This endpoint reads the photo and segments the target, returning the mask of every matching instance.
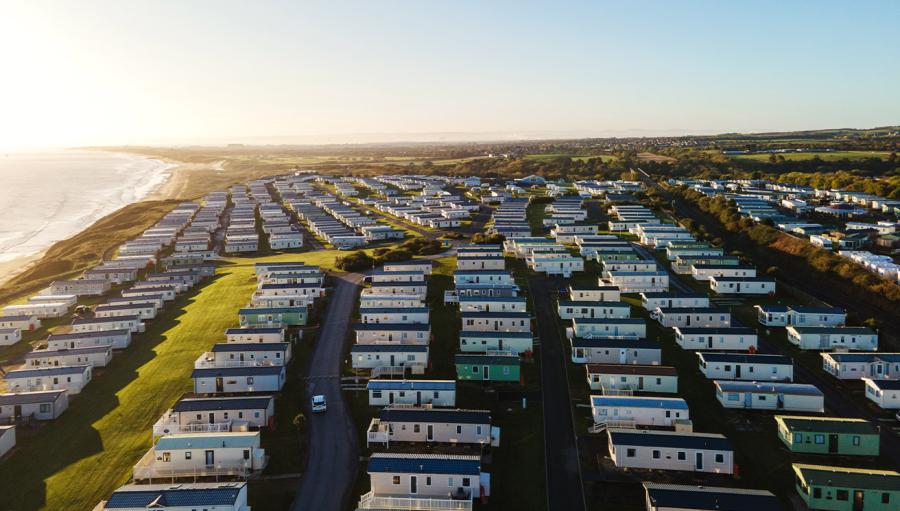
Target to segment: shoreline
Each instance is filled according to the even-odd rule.
[[[49,248],[58,242],[68,240],[79,234],[102,218],[132,204],[145,201],[175,199],[182,193],[188,180],[185,174],[190,166],[172,159],[148,156],[135,153],[127,153],[116,151],[98,151],[131,157],[157,161],[166,165],[160,172],[163,176],[162,180],[145,195],[133,201],[122,204],[113,211],[95,218],[81,229],[65,238],[56,241],[49,246],[33,254],[19,256],[12,259],[0,262],[0,288],[19,275],[32,267],[43,258]]]

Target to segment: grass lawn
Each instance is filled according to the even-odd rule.
[[[223,339],[223,330],[238,325],[237,311],[247,303],[256,285],[253,263],[261,261],[302,261],[328,268],[332,267],[337,250],[301,253],[287,253],[255,258],[233,258],[225,261],[211,280],[169,303],[159,316],[148,324],[147,332],[137,335],[129,348],[117,353],[109,366],[95,372],[94,379],[79,396],[73,398],[67,411],[58,419],[33,429],[20,429],[17,433],[19,445],[4,463],[0,485],[0,494],[4,495],[3,508],[21,510],[44,509],[56,510],[89,509],[129,479],[132,466],[151,447],[151,425],[183,394],[192,390],[190,375],[194,360],[213,344]],[[276,467],[294,471],[297,465],[279,459],[277,449],[271,454]],[[296,352],[301,364],[306,351],[302,344]],[[301,365],[294,363],[292,373]]]
[[[793,161],[810,160],[817,156],[824,161],[831,161],[845,159],[853,160],[855,159],[876,158],[887,159],[891,153],[888,151],[834,151],[832,152],[804,152],[782,153],[775,153],[776,156],[782,156],[786,160]],[[770,156],[769,152],[764,154],[755,154],[733,155],[733,158],[749,160],[764,161],[769,161]]]

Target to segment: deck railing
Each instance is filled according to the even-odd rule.
[[[410,497],[396,496],[381,496],[377,495],[372,492],[368,492],[361,497],[357,509],[364,510],[370,509],[385,510],[449,511],[470,511],[473,507],[471,500],[457,500],[449,498]]]

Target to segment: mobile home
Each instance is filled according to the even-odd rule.
[[[374,406],[386,406],[394,404],[409,404],[419,406],[426,404],[437,406],[451,407],[456,405],[456,382],[452,380],[391,380],[373,379],[368,382],[367,387],[369,398],[369,405]]]
[[[590,399],[592,416],[595,424],[614,425],[623,425],[670,428],[680,421],[689,421],[689,409],[686,401],[680,398],[666,398],[648,397],[592,395]]]
[[[778,355],[760,354],[742,354],[698,352],[700,370],[706,378],[713,380],[773,381],[778,382],[793,382],[793,362],[790,357]]]
[[[807,384],[750,382],[715,380],[716,397],[722,406],[726,408],[789,411],[824,413],[824,395],[819,389],[812,385]]]
[[[617,468],[664,470],[725,474],[732,474],[734,469],[732,447],[728,438],[718,434],[677,432],[648,430],[637,431],[632,429],[608,429],[610,454]]]
[[[640,392],[661,393],[678,393],[678,374],[674,367],[657,365],[586,364],[586,370],[588,383],[591,390],[597,390],[609,395],[616,395],[620,393]]]
[[[880,432],[871,422],[863,419],[835,417],[817,417],[778,415],[775,419],[779,438],[792,453],[819,454],[842,456],[879,456]]]

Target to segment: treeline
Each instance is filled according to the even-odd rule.
[[[697,217],[685,222],[686,226],[698,230],[708,238],[719,236],[725,237],[740,250],[759,262],[773,266],[772,272],[787,282],[802,288],[814,282],[818,294],[826,293],[831,297],[838,297],[842,303],[852,303],[862,305],[868,310],[877,311],[880,318],[896,318],[900,311],[900,286],[874,274],[859,265],[828,250],[813,246],[806,241],[786,234],[769,225],[756,223],[738,213],[734,203],[720,196],[710,198],[692,190],[682,188],[675,192],[676,196],[688,202],[720,225],[711,225]],[[883,320],[873,322],[886,326],[890,323]]]
[[[434,167],[434,172],[456,176],[478,176],[486,178],[512,179],[525,177],[532,174],[541,176],[548,180],[565,179],[569,180],[586,179],[618,179],[629,167],[625,161],[619,160],[613,160],[605,161],[601,158],[575,159],[565,156],[560,156],[549,159],[502,158],[486,159],[476,159],[458,163],[449,169],[444,166]]]
[[[723,179],[757,179],[780,180],[783,175],[797,176],[803,174],[834,174],[839,172],[858,178],[880,178],[884,176],[900,176],[900,158],[894,152],[886,158],[876,158],[824,160],[817,155],[805,160],[789,160],[778,154],[772,154],[768,160],[758,160],[746,158],[733,158],[717,152],[698,150],[678,150],[665,153],[677,159],[671,162],[643,161],[637,165],[652,175],[671,178]]]

